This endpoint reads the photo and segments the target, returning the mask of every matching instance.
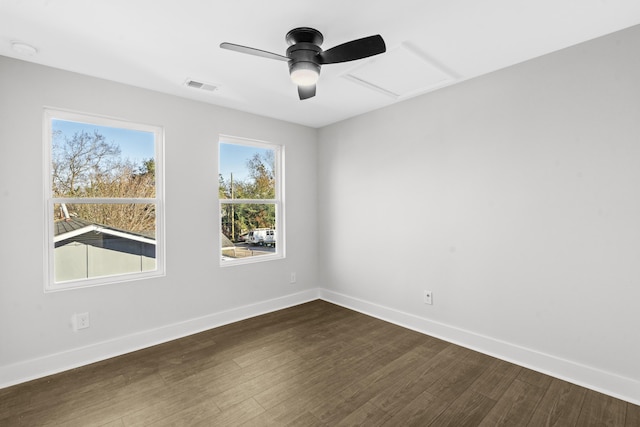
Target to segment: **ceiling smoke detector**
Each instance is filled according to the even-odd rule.
[[[33,56],[34,55],[39,51],[33,46],[23,42],[19,41],[12,41],[11,43],[11,47],[13,51],[23,55]]]

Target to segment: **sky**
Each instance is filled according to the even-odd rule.
[[[250,146],[220,142],[220,156],[219,160],[220,166],[220,173],[226,181],[230,180],[231,173],[233,173],[234,181],[246,181],[249,177],[249,171],[246,164],[248,160],[252,158],[257,153],[262,156],[269,150],[267,149]]]
[[[52,131],[60,130],[66,136],[70,138],[74,133],[82,130],[91,133],[95,130],[106,138],[107,143],[116,143],[120,148],[122,158],[131,160],[134,163],[141,165],[143,160],[155,159],[154,145],[154,134],[150,132],[141,131],[76,122],[56,119],[52,120]]]
[[[84,130],[91,133],[95,130],[106,138],[107,142],[117,144],[120,148],[122,158],[141,165],[143,160],[155,158],[154,149],[154,134],[149,132],[70,121],[55,118],[52,122],[52,131],[60,131],[67,137],[71,138],[75,132]],[[220,143],[219,173],[228,181],[233,172],[234,181],[246,181],[249,177],[249,171],[247,167],[247,161],[257,153],[262,156],[270,149],[230,143]]]

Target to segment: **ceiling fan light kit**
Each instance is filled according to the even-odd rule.
[[[221,48],[277,60],[288,61],[290,75],[292,80],[298,87],[299,98],[303,100],[315,96],[317,82],[319,78],[321,65],[351,61],[364,58],[386,52],[386,47],[384,41],[380,35],[371,36],[347,42],[324,51],[320,47],[324,40],[323,35],[317,30],[307,27],[301,27],[293,29],[286,34],[285,39],[289,46],[286,51],[286,56],[281,55],[253,48],[225,42],[220,44]]]
[[[320,68],[314,64],[306,63],[299,63],[294,65],[290,66],[290,75],[293,82],[294,83],[299,86],[306,86],[315,85],[319,78],[319,74]]]

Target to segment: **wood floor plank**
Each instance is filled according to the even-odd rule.
[[[326,424],[317,419],[314,415],[308,412],[292,406],[279,405],[260,414],[239,425],[243,427],[285,426],[316,427],[326,427]]]
[[[386,419],[383,425],[386,427],[405,426],[430,426],[450,405],[450,403],[436,397],[429,393],[424,391],[408,403],[392,413],[386,412],[391,418]]]
[[[469,390],[461,395],[438,416],[430,425],[441,427],[473,427],[478,426],[491,410],[495,406],[496,402],[482,394],[471,390]]]
[[[614,398],[591,390],[587,390],[583,403],[580,415],[578,419],[578,425],[582,427],[599,426],[605,427],[624,426],[627,407],[626,403]]]
[[[295,342],[290,344],[290,349],[297,353],[300,357],[304,358],[315,359],[327,357],[331,357],[331,354],[342,351],[349,347],[355,345],[354,341],[357,337],[365,335],[377,328],[377,319],[362,315],[357,312],[357,316],[340,317],[340,320],[336,321],[330,317],[325,319],[323,323],[308,329],[301,329],[298,338]]]
[[[55,376],[47,377],[47,387],[33,387],[31,394],[31,403],[29,413],[35,412],[37,417],[49,417],[54,418],[75,410],[77,406],[87,406],[92,405],[97,394],[117,393],[122,390],[130,391],[139,388],[155,388],[163,385],[162,379],[157,375],[155,366],[142,366],[142,363],[134,363],[125,367],[114,368],[109,360],[90,365],[80,369],[71,370]],[[106,374],[108,371],[111,375]]]
[[[390,344],[397,340],[394,329],[385,327],[374,331],[369,331],[352,339],[353,345],[342,351],[321,359],[307,371],[288,378],[254,397],[266,410],[289,398],[304,395],[315,398],[319,390],[329,394],[340,391],[340,384],[351,382],[359,373],[378,368],[381,363],[387,363],[393,348]],[[341,372],[349,372],[349,376],[340,375]]]
[[[308,396],[295,396],[286,400],[271,408],[267,409],[255,419],[252,419],[247,422],[247,425],[258,426],[286,426],[290,425],[295,426],[299,425],[303,426],[306,424],[300,424],[300,420],[309,420],[311,425],[320,425],[324,426],[327,425],[308,411],[309,405],[309,400]]]
[[[576,426],[584,398],[586,389],[577,386],[558,379],[551,379],[550,384],[543,398],[536,409],[528,425],[532,427],[538,427],[542,426],[549,427],[553,426],[562,427]]]
[[[195,377],[200,377],[206,374],[213,374],[209,377],[219,376],[223,374],[228,374],[232,372],[239,372],[243,369],[231,359],[227,359],[223,356],[211,355],[211,353],[206,353],[199,359],[192,361],[185,361],[178,364],[174,364],[160,368],[159,374],[167,384],[180,383],[189,383]]]
[[[32,382],[21,384],[11,387],[0,389],[0,426],[7,426],[20,425],[20,416],[26,409],[31,407],[31,397],[33,393],[33,389],[37,381],[32,381]]]
[[[201,422],[205,422],[215,416],[221,414],[220,410],[213,402],[208,399],[194,399],[194,400],[180,407],[176,410],[172,412],[159,414],[159,417],[153,416],[146,419],[142,416],[133,418],[132,425],[140,426],[170,426],[174,425],[187,426],[195,425]],[[125,427],[129,426],[126,416],[124,419]]]
[[[627,407],[625,421],[625,427],[635,427],[640,426],[640,406],[629,403],[627,403]]]
[[[208,411],[220,412],[212,398],[212,394],[204,387],[195,387],[185,389],[181,387],[167,387],[162,390],[157,392],[147,400],[138,404],[135,411],[132,411],[121,418],[126,427],[137,427],[151,425],[155,425],[167,422],[181,412],[192,410],[191,408],[202,406],[206,406]]]
[[[503,426],[507,427],[516,426],[525,426],[531,418],[538,404],[544,395],[545,390],[520,380],[515,380],[503,394],[494,406],[478,425],[482,427],[492,427]]]
[[[410,375],[428,362],[429,358],[416,351],[411,351],[406,353],[349,385],[339,393],[334,394],[326,399],[320,400],[311,411],[316,417],[326,423],[335,423],[345,418],[354,410],[366,404],[372,398],[383,391],[388,387],[390,378],[398,378],[398,376]]]
[[[243,340],[236,337],[223,338],[216,336],[211,346],[198,348],[198,349],[179,356],[181,357],[169,364],[165,364],[161,369],[162,376],[168,381],[177,381],[192,375],[196,375],[203,370],[216,367],[219,363],[227,363],[232,360],[240,367],[256,362],[256,355],[251,353],[261,350],[263,355],[282,353],[282,348],[286,348],[287,342],[296,340],[296,334],[288,328],[281,331],[273,331],[252,339]]]
[[[276,382],[281,381],[283,377],[288,377],[295,371],[295,367],[299,366],[299,357],[294,353],[286,350],[283,354],[277,355],[266,360],[254,369],[245,369],[243,373],[237,376],[232,375],[231,378],[233,386],[227,388],[223,386],[215,388],[218,390],[224,390],[214,396],[213,399],[222,410],[226,409],[250,398],[270,388]]]
[[[322,363],[326,365],[317,366],[321,374],[320,378],[313,379],[313,375],[306,372],[305,377],[311,377],[311,383],[304,387],[304,392],[289,396],[282,404],[289,406],[294,405],[304,409],[309,409],[325,423],[334,424],[348,415],[350,411],[358,410],[364,401],[357,402],[350,400],[330,404],[328,412],[316,412],[315,408],[319,402],[337,402],[333,399],[339,395],[339,391],[360,378],[390,363],[401,355],[409,348],[417,348],[418,341],[413,340],[421,335],[406,336],[395,328],[385,328],[387,336],[380,340],[376,339],[380,349],[376,351],[369,351],[362,357],[362,348],[356,347],[354,352],[355,358],[345,358],[345,354],[336,354]],[[360,346],[359,340],[363,336],[359,334],[352,341]],[[347,369],[342,363],[353,363],[351,367]],[[349,372],[349,375],[342,375],[341,372]],[[297,387],[300,381],[294,381]],[[376,337],[380,338],[379,331]]]
[[[458,363],[456,369],[448,372],[447,375],[442,376],[433,384],[426,389],[427,391],[441,399],[448,401],[452,401],[456,399],[473,384],[484,371],[491,361],[489,357],[480,353],[475,352],[471,352],[471,354]]]
[[[41,402],[34,401],[34,405],[21,413],[22,422],[26,425],[53,424],[62,424],[69,426],[99,425],[110,421],[136,409],[137,404],[151,395],[153,391],[159,390],[164,387],[164,383],[158,375],[151,375],[128,384],[126,380],[107,384],[101,389],[96,389],[88,392],[81,390],[75,393],[72,390],[75,384],[71,383],[65,385],[68,389],[60,399],[53,397]]]
[[[242,355],[233,358],[232,360],[242,368],[245,368],[251,365],[261,363],[265,360],[275,357],[278,357],[285,353],[293,353],[287,344],[288,339],[283,341],[285,342],[280,341],[259,346],[256,348],[246,350]]]
[[[545,389],[549,387],[553,379],[552,377],[543,374],[526,368],[522,368],[518,376],[518,379],[538,387]]]
[[[263,408],[253,399],[249,399],[241,403],[225,410],[214,414],[197,421],[198,422],[189,420],[189,422],[184,424],[185,425],[197,427],[200,426],[204,427],[217,426],[230,426],[235,427],[265,412]],[[180,417],[180,421],[183,422],[184,418]]]
[[[349,415],[343,418],[338,423],[324,424],[327,425],[332,425],[337,427],[350,426],[362,426],[375,427],[383,425],[385,421],[390,417],[377,406],[370,403],[366,403],[353,411]]]
[[[319,300],[217,328],[41,379],[0,390],[0,426],[98,426],[117,427],[181,425],[310,426],[361,425],[411,426],[476,425],[580,426],[601,425],[640,427],[640,409],[636,406],[494,358]]]
[[[371,401],[379,407],[392,415],[406,406],[444,375],[451,371],[455,370],[457,361],[462,360],[471,353],[466,349],[453,345],[448,347],[436,355],[425,365],[415,372],[409,375],[397,377],[395,381],[391,382],[387,388],[372,398]]]
[[[506,391],[517,378],[522,368],[511,363],[497,359],[495,359],[490,364],[488,368],[471,384],[470,389],[481,393],[494,400],[498,400]]]

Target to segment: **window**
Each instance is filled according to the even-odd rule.
[[[162,128],[64,111],[46,109],[44,128],[46,184],[45,182],[47,230],[47,280],[45,290],[50,291],[97,285],[164,275],[162,157],[163,137]]]
[[[230,137],[221,137],[219,143],[219,203],[221,240],[220,244],[221,254],[221,265],[229,265],[263,261],[284,257],[284,228],[283,224],[284,210],[282,183],[283,146]]]

